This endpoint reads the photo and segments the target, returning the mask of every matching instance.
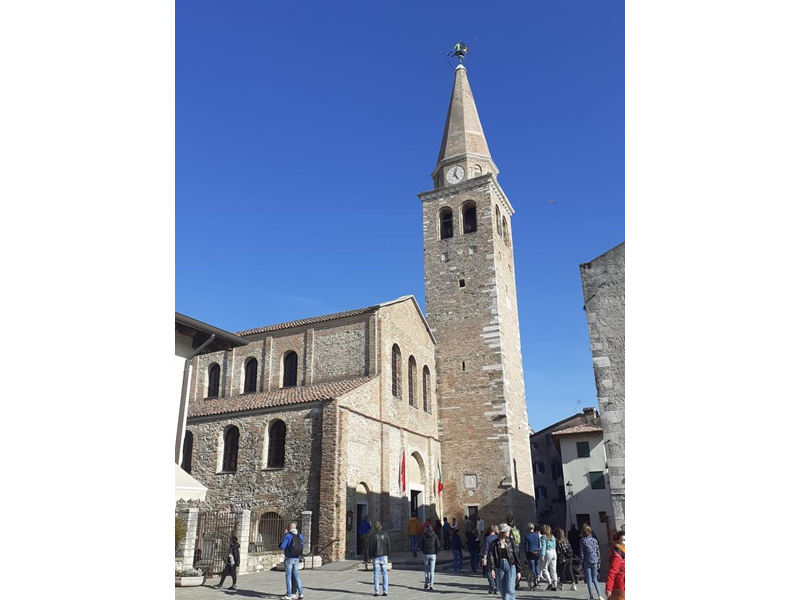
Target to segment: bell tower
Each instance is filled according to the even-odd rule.
[[[514,210],[497,180],[499,171],[490,153],[464,66],[458,64],[437,163],[432,173],[433,190],[419,194],[422,205],[426,308],[427,318],[436,339],[437,395],[439,406],[439,434],[442,450],[443,500],[445,515],[460,519],[476,509],[487,522],[501,523],[509,512],[514,514],[517,524],[535,520],[535,500],[522,366],[511,225]]]

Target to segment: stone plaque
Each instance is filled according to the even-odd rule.
[[[465,475],[464,484],[466,488],[477,488],[477,475],[470,474]]]

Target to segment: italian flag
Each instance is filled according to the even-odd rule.
[[[437,462],[438,472],[438,479],[437,492],[440,496],[443,489],[443,483],[441,469],[440,462]]]
[[[406,489],[406,468],[405,453],[405,449],[403,449],[400,472],[400,478],[401,492],[405,493]]]

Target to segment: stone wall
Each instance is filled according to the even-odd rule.
[[[527,413],[522,367],[511,233],[511,208],[493,177],[489,175],[470,180],[461,185],[422,193],[424,255],[427,317],[436,339],[437,383],[439,406],[439,435],[442,445],[445,484],[444,505],[448,514],[465,515],[469,505],[476,505],[489,522],[502,522],[508,512],[515,513],[520,522],[534,517],[535,511]],[[439,215],[444,207],[453,210],[454,237],[439,240]],[[477,231],[463,233],[463,208],[466,202],[475,202],[477,211]],[[503,236],[502,218],[507,222]]]
[[[580,269],[598,399],[609,467],[610,489],[616,528],[624,527],[625,479],[625,249],[624,242],[590,262],[580,265]]]

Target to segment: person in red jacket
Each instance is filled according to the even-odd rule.
[[[606,597],[610,600],[624,600],[625,596],[625,531],[619,531],[613,536],[614,546],[610,555],[609,567],[606,584]]]

